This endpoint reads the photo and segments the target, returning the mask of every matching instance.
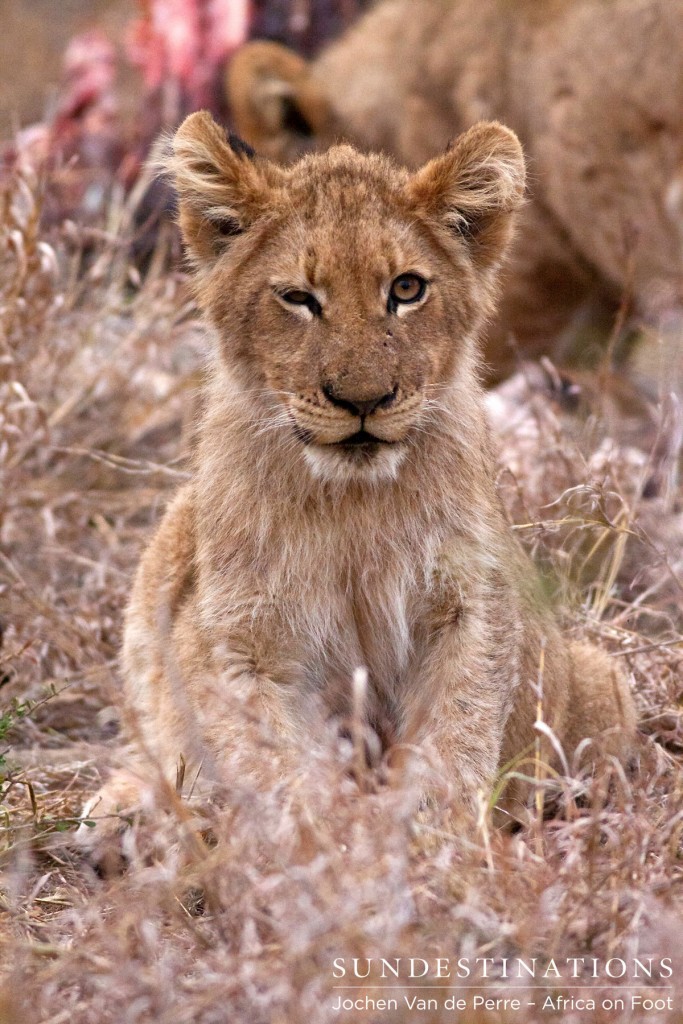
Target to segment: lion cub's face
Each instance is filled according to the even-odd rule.
[[[428,427],[429,414],[458,373],[472,373],[471,346],[484,317],[490,312],[494,279],[510,230],[510,215],[522,198],[524,170],[520,147],[513,134],[499,125],[476,125],[448,152],[412,175],[379,156],[364,156],[343,145],[284,169],[258,159],[236,140],[230,142],[206,113],[192,115],[177,132],[170,166],[177,180],[183,236],[197,268],[200,300],[221,335],[223,356],[249,400],[256,422],[293,440],[315,475],[337,479],[394,477],[412,440]]]

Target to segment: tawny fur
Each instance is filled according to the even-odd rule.
[[[310,65],[277,44],[256,42],[239,51],[228,70],[228,94],[237,130],[263,154],[287,160],[318,142],[323,147],[343,137],[361,148],[387,152],[413,168],[442,150],[450,138],[482,118],[496,118],[517,131],[530,165],[530,201],[522,215],[497,321],[488,334],[486,352],[494,376],[502,376],[517,358],[511,340],[529,356],[549,351],[560,361],[567,356],[565,327],[587,317],[604,323],[626,292],[640,314],[657,319],[663,313],[680,315],[683,291],[683,3],[673,0],[383,0]],[[674,349],[681,388],[680,342]],[[311,137],[299,130],[307,123]]]
[[[479,380],[477,339],[494,305],[496,281],[524,190],[524,157],[513,133],[497,124],[479,124],[415,174],[343,145],[284,169],[233,149],[208,114],[190,116],[177,132],[169,165],[179,193],[181,227],[196,270],[196,289],[217,344],[191,480],[176,496],[141,562],[127,615],[123,670],[134,735],[172,781],[181,756],[189,779],[198,771],[224,787],[273,757],[284,772],[337,721],[349,720],[354,670],[364,667],[369,675],[363,713],[395,780],[423,777],[423,789],[436,793],[442,781],[469,812],[501,767],[534,747],[539,673],[543,687],[542,714],[568,755],[588,736],[623,758],[630,751],[635,719],[627,685],[610,658],[591,646],[563,640],[531,566],[514,539],[499,503]],[[408,272],[428,281],[424,297],[392,307],[391,283]],[[385,397],[361,422],[378,441],[351,449],[341,444],[362,426],[354,407]],[[291,289],[317,297],[319,311],[286,300]],[[118,790],[100,805],[108,809],[129,799]],[[508,808],[524,798],[519,786],[507,789]]]

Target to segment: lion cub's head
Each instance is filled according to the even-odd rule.
[[[512,214],[522,201],[525,163],[514,133],[494,122],[474,126],[445,153],[412,174],[379,155],[363,155],[344,145],[283,168],[257,157],[239,140],[227,138],[206,112],[191,115],[176,133],[169,165],[178,189],[181,229],[196,270],[199,300],[219,333],[224,365],[251,412],[254,430],[261,426],[288,436],[316,476],[338,479],[394,477],[411,444],[428,428],[429,415],[452,385],[475,381],[475,337],[492,306],[496,273],[510,237]]]

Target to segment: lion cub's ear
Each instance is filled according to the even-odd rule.
[[[312,76],[309,64],[300,56],[278,43],[257,40],[244,46],[231,59],[226,76],[226,95],[236,130],[262,154],[274,159],[288,161],[310,148],[312,140],[326,127],[330,114],[330,105]]]
[[[190,256],[198,264],[212,263],[236,235],[242,234],[259,215],[267,209],[275,178],[282,172],[265,161],[258,161],[252,149],[235,136],[228,136],[206,110],[191,114],[181,125],[172,140],[170,156],[164,161],[165,168],[174,181],[178,195],[180,228]]]
[[[509,129],[496,122],[482,122],[475,125],[457,139],[444,154],[431,160],[413,176],[408,186],[410,199],[417,209],[431,218],[437,218],[467,242],[474,261],[484,269],[495,264],[503,255],[511,234],[513,213],[523,204],[525,181],[525,166],[522,148],[517,136]]]

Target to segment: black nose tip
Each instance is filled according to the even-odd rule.
[[[344,409],[361,418],[366,417],[379,408],[387,408],[395,401],[398,390],[398,385],[392,391],[373,398],[362,400],[339,395],[331,386],[323,386],[323,395],[334,405]]]

